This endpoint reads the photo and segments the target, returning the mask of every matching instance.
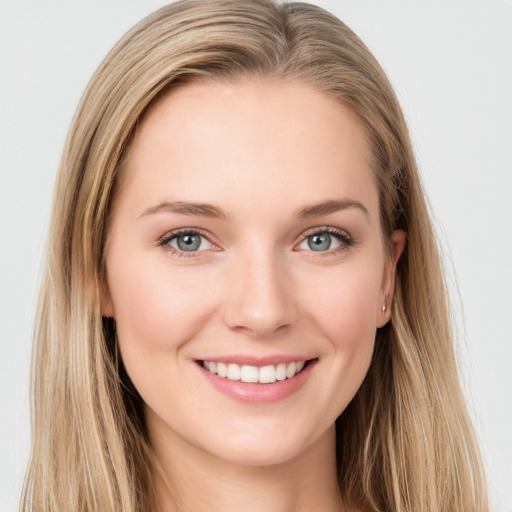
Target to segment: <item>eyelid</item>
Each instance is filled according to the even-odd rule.
[[[356,244],[356,242],[350,234],[346,230],[330,226],[318,226],[309,229],[302,233],[301,233],[299,242],[294,246],[294,250],[299,251],[303,251],[313,253],[315,257],[319,257],[329,255],[347,250],[350,247]],[[333,249],[329,249],[325,251],[317,251],[301,249],[297,247],[304,242],[309,237],[316,234],[320,234],[322,233],[327,233],[336,237],[341,245]]]
[[[211,234],[199,228],[180,228],[169,231],[159,238],[157,242],[158,246],[163,247],[164,249],[183,257],[196,257],[201,253],[206,252],[207,250],[197,251],[193,251],[187,252],[173,247],[168,243],[180,236],[188,234],[203,236],[207,241],[214,246],[208,250],[220,250],[219,246],[213,239]]]
[[[169,231],[162,236],[157,241],[158,245],[169,251],[174,253],[181,257],[196,257],[209,250],[221,250],[220,245],[213,240],[214,237],[208,232],[200,228],[190,228],[181,228]],[[316,252],[312,250],[306,250],[305,252],[315,253],[314,256],[319,256],[331,254],[343,251],[356,244],[356,242],[346,230],[330,226],[317,226],[308,229],[301,234],[299,240],[293,247],[294,251],[299,251],[298,246],[310,236],[322,233],[327,233],[336,237],[340,242],[341,246],[329,250]],[[200,235],[213,245],[211,249],[199,251],[182,251],[169,245],[169,241],[186,234]]]
[[[323,226],[318,226],[310,228],[305,231],[300,235],[302,240],[310,236],[318,233],[322,233],[326,232],[330,234],[338,235],[347,239],[353,240],[352,238],[346,230],[327,225],[321,225]]]

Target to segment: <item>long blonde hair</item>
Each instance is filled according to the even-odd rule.
[[[278,3],[268,0],[186,0],[163,7],[139,23],[120,40],[95,73],[78,107],[65,146],[56,187],[45,274],[41,292],[33,359],[33,446],[22,507],[25,511],[141,512],[149,509],[151,489],[149,475],[153,460],[145,429],[140,400],[116,354],[115,324],[101,316],[100,299],[105,274],[104,253],[110,208],[126,149],[145,110],[158,95],[172,86],[201,78],[233,80],[238,77],[299,80],[340,100],[357,114],[372,144],[374,173],[379,189],[384,240],[397,228],[407,231],[407,247],[397,267],[396,288],[390,323],[378,331],[373,361],[361,389],[337,421],[338,472],[340,489],[347,502],[369,511],[420,512],[488,511],[482,466],[457,376],[445,288],[440,259],[405,122],[398,101],[382,69],[358,37],[338,19],[318,7],[300,3]]]

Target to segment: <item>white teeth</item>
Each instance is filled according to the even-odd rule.
[[[280,381],[286,379],[287,377],[287,367],[286,363],[280,363],[276,368],[276,379]]]
[[[227,377],[227,365],[223,363],[217,363],[217,374],[221,377]]]
[[[241,381],[243,382],[250,383],[254,383],[258,382],[259,375],[257,367],[245,365],[241,367]]]
[[[262,383],[272,383],[276,381],[276,370],[275,366],[271,365],[266,366],[262,367],[259,370],[259,382]]]
[[[236,364],[228,364],[227,369],[227,378],[231,380],[240,380],[241,370],[240,366]]]
[[[203,361],[202,365],[208,371],[221,377],[236,381],[240,380],[247,383],[273,383],[277,381],[281,381],[294,376],[302,370],[305,365],[305,361],[301,361],[288,363],[281,363],[277,365],[268,365],[260,367],[247,365],[241,366],[235,363],[227,363]]]
[[[287,370],[286,375],[287,373],[287,378],[290,378],[294,376],[296,372],[296,363],[292,362],[287,366]]]

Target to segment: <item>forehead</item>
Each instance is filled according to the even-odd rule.
[[[291,81],[265,81],[255,82],[246,80],[230,83],[211,81],[194,82],[169,91],[152,105],[141,121],[128,152],[121,196],[140,209],[157,200],[183,200],[213,203],[223,202],[223,208],[242,206],[255,207],[284,205],[283,198],[296,203],[310,203],[336,196],[347,196],[370,203],[368,208],[378,207],[378,198],[370,163],[371,157],[367,137],[355,114],[339,101],[305,84]]]

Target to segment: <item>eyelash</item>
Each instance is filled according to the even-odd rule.
[[[205,232],[199,229],[195,228],[188,229],[184,228],[185,229],[180,229],[167,233],[162,237],[158,240],[158,246],[162,247],[165,250],[170,252],[174,255],[180,258],[190,258],[197,257],[198,253],[205,251],[182,251],[171,246],[168,244],[173,240],[184,235],[198,235],[203,237],[210,243],[216,247],[216,245],[211,239],[209,235]]]
[[[356,241],[345,231],[340,229],[329,226],[321,226],[310,229],[301,235],[301,239],[298,245],[299,245],[313,235],[326,233],[335,237],[341,244],[340,246],[330,250],[322,251],[316,251],[310,250],[311,256],[316,257],[321,257],[330,256],[344,252],[355,245],[356,245]]]
[[[313,235],[326,233],[337,238],[341,245],[331,250],[323,251],[315,251],[311,250],[306,252],[313,253],[312,257],[322,257],[340,253],[345,251],[356,244],[355,240],[345,231],[329,226],[314,227],[302,234],[299,243],[294,246],[295,247],[300,244]],[[184,235],[198,235],[203,237],[212,245],[216,246],[207,233],[197,228],[191,229],[183,228],[167,233],[158,240],[158,246],[162,247],[176,256],[180,258],[190,258],[197,257],[199,252],[200,253],[205,251],[192,251],[188,252],[179,250],[169,245],[172,240]]]

